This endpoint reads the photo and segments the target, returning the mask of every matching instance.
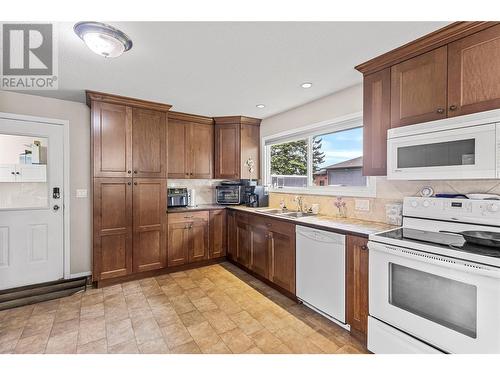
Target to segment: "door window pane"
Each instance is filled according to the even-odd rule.
[[[271,167],[271,183],[273,187],[307,187],[308,178],[307,177],[307,139],[278,144],[270,146],[271,150],[270,169]]]
[[[0,209],[41,208],[48,207],[47,163],[47,138],[4,134],[0,134]]]
[[[470,165],[475,164],[475,139],[462,140],[403,147],[398,148],[398,168],[415,168],[422,167],[445,166]]]
[[[468,284],[410,268],[393,263],[389,263],[390,281],[389,303],[402,309],[473,338],[477,337],[477,290],[476,286]]]

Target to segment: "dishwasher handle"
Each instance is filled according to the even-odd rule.
[[[297,226],[296,231],[297,236],[300,236],[313,241],[318,242],[345,245],[345,235],[310,228]]]

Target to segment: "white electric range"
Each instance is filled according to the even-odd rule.
[[[470,244],[460,235],[440,232],[445,231],[486,231],[500,233],[500,201],[438,198],[405,198],[403,204],[403,227],[369,236],[369,294],[368,349],[376,353],[500,353],[500,248]]]

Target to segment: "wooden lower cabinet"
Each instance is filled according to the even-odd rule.
[[[295,295],[295,279],[296,275],[295,260],[295,224],[260,216],[229,210],[228,215],[228,256],[237,263],[249,269],[258,275],[270,281],[281,288]]]
[[[193,213],[188,212],[174,213],[168,214],[168,231],[167,266],[173,266],[182,265],[208,259],[209,249],[209,211],[198,211]]]
[[[366,238],[348,235],[346,249],[347,254],[346,271],[346,314],[347,322],[351,327],[351,333],[361,336],[366,342],[368,311],[368,249],[367,245],[368,239]]]
[[[145,178],[134,178],[133,183],[133,265],[134,272],[140,272],[158,269],[166,267],[167,261],[166,257],[167,235],[166,193],[167,185],[165,179]]]
[[[210,241],[209,258],[212,259],[222,257],[226,255],[227,242],[226,235],[226,212],[225,208],[220,210],[214,210],[210,211],[209,216],[209,233]]]
[[[93,245],[93,281],[102,280],[128,275],[132,271],[132,187],[130,178],[95,178],[93,189],[94,200]]]

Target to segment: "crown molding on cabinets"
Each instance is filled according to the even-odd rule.
[[[168,104],[166,104],[139,99],[122,96],[111,94],[88,90],[86,90],[87,104],[90,107],[92,101],[96,101],[103,102],[111,104],[116,104],[139,108],[154,110],[164,112],[168,112],[172,106]]]

